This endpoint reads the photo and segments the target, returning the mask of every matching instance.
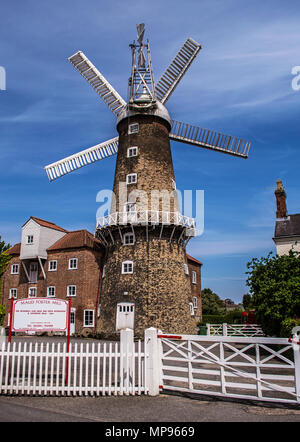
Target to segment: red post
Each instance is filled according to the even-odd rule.
[[[70,338],[70,326],[71,308],[71,300],[69,297],[68,304],[68,308],[67,327],[67,353],[68,355],[66,359],[66,385],[68,385],[68,380],[69,362],[69,356]]]
[[[11,332],[13,320],[13,298],[11,298],[10,312],[10,316],[9,331],[9,336],[8,341],[10,344],[11,340]]]

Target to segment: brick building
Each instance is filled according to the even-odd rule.
[[[55,297],[63,299],[71,299],[71,333],[87,335],[98,331],[98,325],[101,313],[101,290],[109,269],[105,266],[105,248],[99,240],[86,230],[73,231],[69,232],[53,223],[32,216],[22,227],[21,242],[13,246],[8,252],[12,257],[3,276],[2,283],[2,298],[1,303],[5,305],[8,313],[5,319],[4,325],[8,324],[11,298],[19,299],[30,297]],[[186,254],[186,263],[182,272],[189,281],[190,288],[190,316],[197,320],[201,318],[201,262]],[[165,308],[174,310],[177,306],[170,302]],[[114,322],[115,326],[119,318],[115,317]],[[126,293],[127,288],[124,284],[123,289]],[[155,326],[155,317],[151,318]],[[134,323],[135,330],[137,323],[135,318]],[[126,302],[129,295],[124,295]],[[180,308],[176,314],[181,314]],[[138,282],[142,286],[142,281]]]

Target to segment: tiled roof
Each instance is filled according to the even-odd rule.
[[[198,260],[187,254],[186,255],[188,260],[191,261],[192,261],[198,264],[203,265],[201,264],[203,263]]]
[[[7,253],[10,255],[19,255],[20,253],[21,243],[18,243],[14,245],[14,246],[7,250]]]
[[[56,224],[49,221],[45,220],[35,217],[31,216],[30,219],[32,219],[40,225],[44,227],[45,227],[60,231],[65,232],[67,233],[68,231],[59,226],[56,225]]]
[[[278,220],[276,221],[275,228],[275,232],[274,237],[275,239],[283,237],[296,236],[300,236],[300,214],[295,214],[293,215],[289,215],[286,219]]]
[[[86,247],[90,248],[101,247],[102,243],[97,239],[89,232],[86,230],[79,230],[77,231],[69,232],[62,238],[55,243],[46,250],[51,251],[64,249],[77,248]]]

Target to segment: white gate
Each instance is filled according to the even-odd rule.
[[[287,338],[253,338],[221,336],[173,335],[159,334],[161,358],[161,387],[165,390],[173,390],[218,396],[277,402],[300,403],[300,344],[291,344]]]

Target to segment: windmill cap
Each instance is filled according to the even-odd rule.
[[[170,130],[171,128],[171,119],[167,109],[162,103],[157,100],[151,105],[145,106],[141,106],[137,103],[129,104],[122,110],[118,116],[117,125],[124,119],[135,116],[144,115],[155,116],[164,120],[168,123]]]

